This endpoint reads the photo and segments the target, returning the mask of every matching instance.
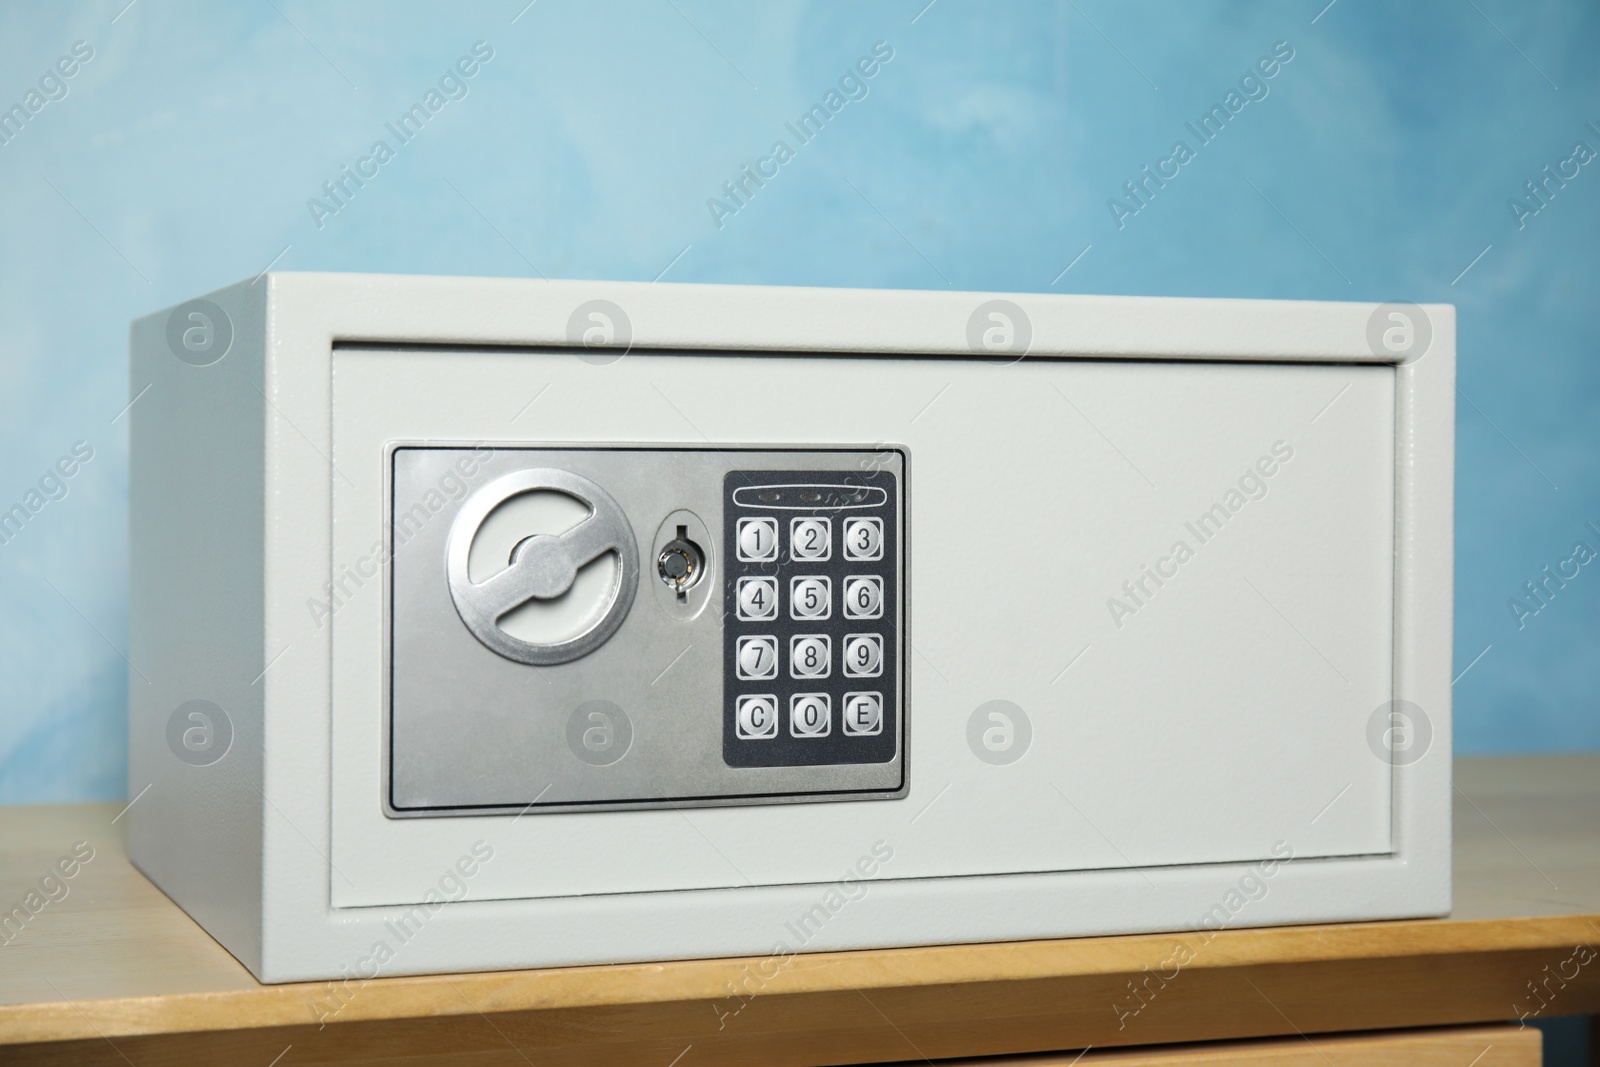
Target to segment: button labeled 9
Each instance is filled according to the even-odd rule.
[[[876,634],[853,634],[846,638],[844,656],[844,673],[851,677],[873,677],[881,674],[883,650],[882,637]]]

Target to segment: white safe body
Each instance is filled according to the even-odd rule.
[[[130,844],[133,862],[264,982],[299,980],[1420,916],[1449,911],[1454,313],[1449,306],[833,290],[288,273],[266,275],[136,322],[132,330]],[[550,806],[478,785],[514,765],[512,731],[568,712],[571,692],[482,716],[463,696],[461,729],[407,755],[434,759],[430,789],[494,801],[487,809],[395,811],[389,794],[396,448],[478,448],[515,466],[534,450],[680,449],[741,464],[740,449],[899,456],[899,630],[898,768],[863,795],[664,798],[650,805]],[[735,617],[714,583],[698,622],[677,620],[654,559],[655,519],[630,513],[642,560],[636,595],[617,639],[633,627],[652,698],[631,712],[638,760],[669,742],[687,780],[718,774],[722,650],[706,638]],[[439,614],[435,657],[492,657]],[[422,552],[419,582],[444,575],[445,561]],[[735,563],[712,550],[704,579]],[[539,760],[565,758],[535,737]]]

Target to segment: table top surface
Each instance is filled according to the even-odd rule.
[[[37,891],[46,903],[0,947],[0,1043],[91,1038],[100,1035],[304,1025],[307,1000],[321,992],[323,983],[264,986],[128,863],[121,804],[0,808],[0,903],[7,909]],[[1551,952],[1600,941],[1600,754],[1462,759],[1455,762],[1455,911],[1446,919],[1226,930],[1207,946],[1203,967],[1239,970],[1400,955],[1464,957],[1483,952]],[[369,982],[342,1021],[718,1000],[749,961],[727,959],[459,975],[388,978]],[[1173,935],[1134,935],[814,954],[797,956],[784,977],[784,993],[803,995],[1068,978],[1138,971],[1170,950]],[[40,882],[81,841],[94,852],[59,889]]]

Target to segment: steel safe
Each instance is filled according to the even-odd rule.
[[[130,852],[135,863],[264,982],[1170,930],[1436,915],[1449,911],[1454,312],[1450,306],[987,294],[271,273],[135,322],[131,366]]]

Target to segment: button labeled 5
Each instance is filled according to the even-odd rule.
[[[749,621],[770,620],[777,618],[778,589],[776,579],[771,577],[746,577],[738,579],[736,612],[739,619]]]
[[[737,556],[742,561],[755,562],[776,560],[778,553],[778,531],[776,519],[770,518],[744,518],[737,521]]]
[[[777,659],[778,651],[776,637],[768,635],[738,637],[736,658],[738,677],[745,679],[763,679],[776,677],[777,672]]]
[[[824,561],[831,557],[831,520],[825,518],[798,518],[791,520],[791,531],[790,554],[792,559],[798,561]]]
[[[831,580],[825,576],[803,576],[791,579],[790,594],[791,615],[795,620],[827,619],[831,613]]]
[[[776,737],[777,732],[777,698],[772,695],[752,695],[738,697],[736,720],[737,736],[744,739],[760,739]]]

